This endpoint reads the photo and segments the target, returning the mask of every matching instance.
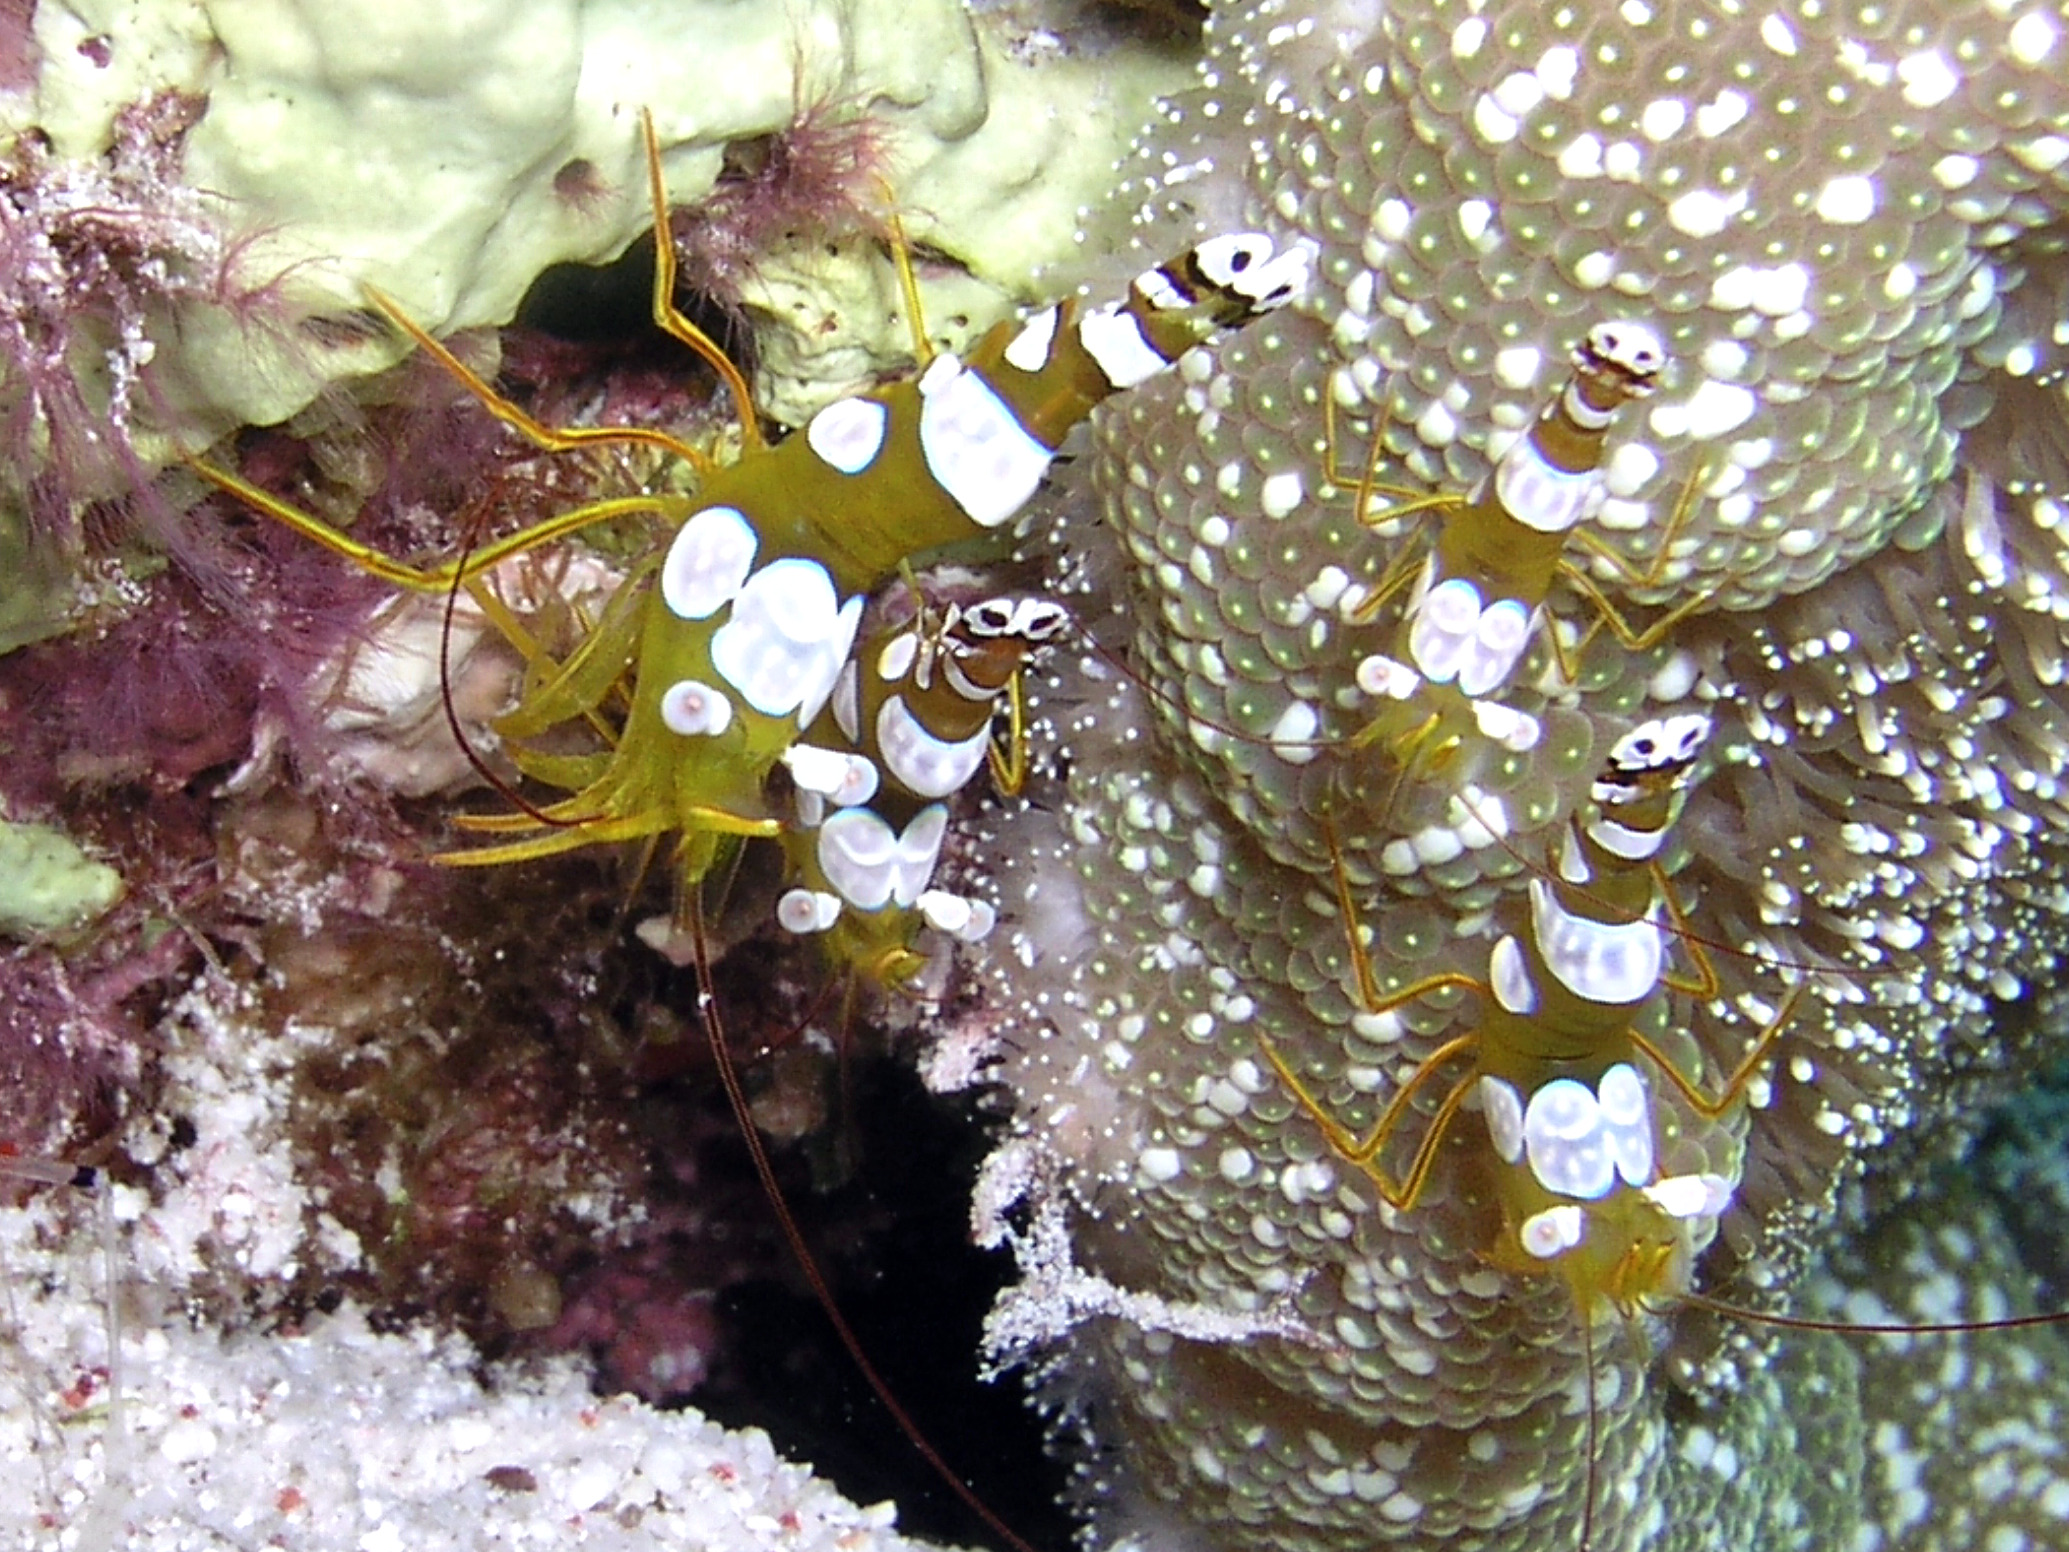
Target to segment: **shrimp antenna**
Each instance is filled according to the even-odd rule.
[[[1031,1545],[1013,1531],[947,1462],[906,1410],[870,1360],[840,1308],[787,1203],[763,1143],[721,1023],[708,948],[708,938],[701,895],[693,887],[683,902],[693,943],[699,1010],[722,1084],[762,1188],[773,1209],[790,1250],[815,1297],[867,1384],[921,1457],[962,1502],[1013,1552],[1037,1552]]]
[[[1949,1335],[1986,1331],[2015,1330],[2069,1324],[2069,1309],[1973,1321],[1883,1322],[1854,1322],[1760,1311],[1692,1291],[1676,1295],[1675,1304],[1697,1307],[1711,1313],[1784,1329],[1827,1333],[1890,1336]]]
[[[476,545],[471,523],[462,540],[459,556],[443,598],[439,640],[439,680],[441,705],[447,728],[470,767],[503,798],[542,826],[565,828],[579,827],[584,821],[554,816],[528,800],[497,772],[474,745],[461,720],[453,699],[451,676],[451,647],[459,596],[468,571],[468,562]]]

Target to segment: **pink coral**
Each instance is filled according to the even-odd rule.
[[[883,121],[850,104],[823,98],[799,102],[790,125],[781,131],[729,145],[716,188],[693,210],[678,212],[672,220],[684,284],[730,307],[738,305],[744,281],[752,274],[757,257],[791,242],[881,226],[873,214],[889,159]]]
[[[18,136],[0,159],[0,353],[9,400],[0,433],[37,525],[47,535],[75,542],[73,507],[84,495],[140,485],[146,472],[133,446],[135,417],[152,398],[153,333],[171,304],[204,303],[258,313],[267,291],[236,279],[241,248],[225,235],[204,195],[179,181],[180,146],[202,107],[199,99],[167,91],[132,105],[117,115],[111,147],[97,164],[60,159],[36,131]]]

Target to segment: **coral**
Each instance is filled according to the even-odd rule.
[[[741,250],[768,232],[769,212],[728,192],[788,166],[803,176],[779,183],[802,216],[857,196],[847,167],[882,166],[918,234],[985,274],[987,296],[954,303],[980,325],[1032,290],[1036,272],[1068,255],[1070,213],[1097,193],[1124,127],[1086,136],[1084,126],[1132,124],[1154,91],[1177,80],[1176,66],[1142,50],[1105,64],[1013,60],[955,4],[793,7],[745,18],[729,4],[677,6],[662,23],[641,7],[600,0],[441,12],[434,23],[370,1],[216,17],[221,58],[182,79],[211,103],[189,143],[187,177],[231,200],[276,262],[313,261],[293,272],[286,291],[313,320],[348,322],[361,309],[360,281],[380,282],[435,333],[506,322],[539,271],[559,262],[597,263],[620,252],[645,224],[646,193],[632,111],[643,104],[656,114],[676,201],[689,206],[718,193],[702,246],[729,285],[741,284]],[[306,401],[315,384],[234,359],[235,341],[210,337],[185,341],[237,421],[274,422]],[[825,309],[755,306],[765,326],[817,332]],[[317,375],[368,366],[364,335],[348,331]],[[903,325],[872,317],[867,330],[904,354]],[[886,259],[873,255],[874,295],[891,296]],[[784,267],[762,247],[756,269]]]
[[[83,509],[88,503],[132,496],[164,453],[156,434],[179,415],[182,384],[157,357],[179,314],[211,311],[245,325],[258,325],[268,311],[268,292],[242,275],[239,250],[214,204],[177,177],[183,142],[201,108],[200,99],[165,90],[125,107],[113,117],[108,148],[95,159],[58,156],[40,129],[22,129],[0,151],[0,389],[0,444],[7,452],[7,476],[0,488],[0,546],[15,554],[0,607],[0,648],[52,634],[95,590],[76,595],[71,571],[84,548]],[[147,491],[127,505],[175,549],[181,537],[161,503]]]
[[[542,269],[609,259],[640,234],[649,212],[631,105],[658,110],[678,201],[712,200],[697,228],[705,275],[771,337],[762,379],[768,404],[792,424],[829,396],[907,359],[910,339],[887,255],[874,245],[823,241],[863,203],[899,200],[915,233],[962,263],[942,265],[934,317],[959,338],[1039,291],[1034,276],[1069,256],[1071,213],[1097,195],[1120,139],[1179,66],[1152,50],[1110,51],[1100,61],[1018,54],[947,0],[922,8],[794,7],[744,25],[730,5],[678,9],[659,31],[639,7],[563,0],[528,6],[516,25],[504,12],[444,13],[435,26],[381,3],[201,15],[177,0],[128,13],[119,29],[56,6],[17,16],[0,54],[34,81],[0,103],[0,292],[6,299],[0,393],[14,497],[0,506],[0,650],[55,633],[124,583],[98,552],[81,587],[80,505],[130,493],[177,448],[202,446],[242,423],[272,424],[407,352],[365,309],[365,282],[389,285],[413,315],[442,332],[508,321]],[[221,561],[206,540],[172,520],[178,501],[144,487],[128,513],[205,577]],[[1048,125],[1038,149],[999,123]]]
[[[2042,988],[2063,947],[2062,502],[2069,486],[2059,311],[2069,118],[2058,7],[1917,6],[1835,11],[1259,4],[1212,12],[1204,77],[1145,142],[1129,200],[1144,251],[1230,224],[1282,222],[1320,244],[1322,284],[1301,318],[1268,321],[1114,407],[1098,427],[1095,480],[1111,535],[1065,530],[1116,615],[1096,630],[1131,634],[1145,689],[1094,659],[1046,695],[1070,775],[1002,831],[993,858],[1021,932],[994,979],[1025,1127],[1071,1171],[1080,1266],[1128,1290],[1242,1314],[1289,1296],[1319,1340],[1208,1344],[1100,1321],[1064,1360],[1112,1389],[1099,1420],[1126,1446],[1147,1493],[1213,1546],[1575,1546],[1589,1517],[1596,1548],[1763,1544],[1800,1511],[1812,1545],[1843,1544],[1849,1496],[1814,1479],[1871,1470],[1840,1430],[1805,1479],[1768,1440],[1709,1455],[1678,1386],[1726,1380],[1708,1317],[1598,1325],[1586,1346],[1564,1288],[1487,1266],[1496,1220],[1477,1119],[1453,1126],[1414,1211],[1387,1210],[1263,1061],[1263,1032],[1345,1128],[1361,1135],[1421,1059],[1469,1026],[1469,997],[1364,1012],[1330,872],[1335,836],[1382,985],[1485,969],[1490,942],[1608,742],[1636,717],[1699,698],[1718,719],[1720,756],[1680,820],[1675,889],[1723,978],[1716,999],[1658,998],[1647,1028],[1689,1072],[1727,1072],[1795,979],[1810,985],[1750,1110],[1716,1125],[1663,1101],[1663,1163],[1740,1181],[1701,1270],[1713,1284],[1780,1289],[1833,1228],[1836,1192],[1880,1148],[1899,1174],[1965,1127],[2059,1011]],[[1344,606],[1424,538],[1410,521],[1360,523],[1351,490],[1375,436],[1377,480],[1405,491],[1466,491],[1556,385],[1557,363],[1590,323],[1629,318],[1659,327],[1674,361],[1657,395],[1613,431],[1595,580],[1621,602],[1704,605],[1645,652],[1593,642],[1570,690],[1541,650],[1516,689],[1545,730],[1535,750],[1486,752],[1425,780],[1354,740],[1377,714],[1354,674],[1395,625]],[[1756,1435],[1778,1382],[1757,1376],[1739,1405]],[[1571,641],[1597,622],[1587,601],[1554,595]],[[1655,555],[1681,488],[1695,498],[1668,554]],[[1443,1088],[1432,1084],[1403,1130],[1419,1137]]]
[[[132,901],[101,925],[93,943],[64,952],[45,943],[13,947],[0,954],[0,1130],[8,1146],[28,1152],[61,1149],[81,1137],[100,1135],[152,1052],[151,1017],[161,988],[181,977],[192,948],[178,933],[166,932]]]
[[[659,112],[677,200],[714,199],[698,229],[709,275],[773,337],[764,381],[774,412],[794,424],[825,398],[907,358],[909,337],[887,255],[869,243],[828,249],[820,228],[880,199],[879,173],[918,236],[962,260],[935,311],[958,337],[1037,293],[1036,274],[1070,256],[1071,213],[1096,195],[1121,138],[1178,67],[1149,50],[1110,54],[1098,68],[1076,58],[1018,58],[947,0],[919,8],[792,7],[745,24],[727,4],[677,9],[661,28],[639,7],[598,0],[410,18],[386,3],[199,13],[177,2],[142,6],[116,30],[86,13],[44,6],[0,54],[34,70],[33,86],[0,102],[0,293],[7,298],[0,400],[18,498],[34,520],[0,514],[0,648],[56,632],[77,612],[78,505],[131,491],[176,448],[206,445],[237,425],[278,423],[337,383],[397,362],[409,347],[369,318],[363,285],[378,281],[440,333],[508,321],[544,268],[609,260],[641,233],[649,212],[632,107]],[[1050,125],[1037,149],[998,123]],[[136,508],[164,528],[168,503],[146,495]],[[1058,99],[1077,99],[1083,111],[1049,114]]]
[[[122,881],[115,871],[87,856],[64,833],[48,826],[0,822],[0,875],[8,879],[8,896],[0,908],[0,933],[21,938],[82,926],[113,906],[122,895]]]
[[[182,142],[202,107],[200,100],[167,92],[126,108],[115,118],[110,149],[98,163],[65,161],[35,132],[16,136],[0,169],[0,283],[7,296],[0,342],[7,361],[4,437],[20,500],[44,535],[72,538],[73,506],[83,492],[102,494],[134,485],[144,468],[135,444],[138,416],[153,395],[146,376],[171,309],[187,302],[231,300],[233,248],[202,196],[176,180]]]
[[[196,1550],[259,1534],[268,1545],[292,1549],[390,1548],[541,1540],[601,1548],[785,1546],[893,1551],[917,1545],[894,1532],[892,1505],[858,1508],[778,1454],[759,1430],[730,1433],[694,1414],[659,1414],[627,1395],[599,1401],[580,1365],[565,1359],[489,1373],[464,1338],[377,1333],[351,1304],[290,1330],[221,1336],[170,1313],[178,1282],[116,1262],[127,1330],[118,1372],[128,1404],[110,1408],[106,1269],[95,1204],[46,1198],[0,1211],[0,1241],[14,1285],[6,1335],[11,1401],[0,1423],[0,1455],[14,1490],[0,1508],[0,1544],[26,1550],[60,1543]],[[124,1232],[104,1239],[115,1250],[192,1231],[172,1215],[125,1200],[114,1208]]]
[[[2059,1544],[2069,1507],[2057,1422],[2064,1337],[2060,1327],[2044,1325],[2021,1330],[1874,1338],[1796,1331],[1778,1355],[1730,1395],[1693,1398],[1663,1469],[1665,1518],[1652,1545],[1677,1552],[1753,1538],[1772,1546],[1874,1545],[1924,1552],[1961,1547],[2034,1548]],[[1803,1282],[1801,1312],[1813,1318],[1886,1326],[2001,1320],[2031,1315],[2051,1244],[2020,1230],[2017,1200],[1979,1187],[1974,1173],[1938,1169],[1913,1182],[1903,1199],[1848,1221],[1846,1236]],[[2028,1152],[2028,1167],[2050,1169],[2044,1154]],[[2007,1107],[2013,1114],[2029,1108],[2024,1095]]]
[[[710,194],[677,217],[673,225],[683,281],[695,291],[734,308],[741,305],[767,255],[782,245],[826,242],[875,225],[874,207],[892,173],[888,129],[859,106],[800,98],[789,123],[771,133],[732,145]]]

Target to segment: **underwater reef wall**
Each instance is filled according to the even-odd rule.
[[[954,4],[338,6],[150,1],[11,8],[0,22],[0,422],[11,438],[0,494],[0,850],[0,1224],[11,1296],[1,1341],[0,1476],[21,1487],[0,1515],[6,1545],[199,1546],[250,1536],[316,1549],[532,1535],[597,1545],[902,1545],[889,1505],[858,1510],[774,1455],[766,1439],[661,1411],[732,1365],[717,1306],[726,1290],[787,1275],[768,1212],[715,1095],[690,981],[627,930],[628,883],[611,860],[462,877],[430,865],[452,792],[478,779],[447,733],[442,690],[482,744],[523,668],[470,603],[443,619],[252,514],[197,508],[195,480],[168,462],[241,428],[240,464],[399,554],[451,553],[469,510],[520,521],[585,500],[594,469],[539,471],[409,348],[368,303],[372,283],[491,372],[495,338],[544,270],[612,261],[652,222],[639,113],[654,113],[686,277],[719,313],[751,319],[763,402],[791,417],[910,355],[882,212],[895,196],[941,335],[958,339],[1041,290],[1155,93],[1185,79],[1184,51],[1123,27],[1071,40]],[[660,367],[513,332],[504,369],[541,414],[713,421],[680,351]],[[787,1050],[752,1074],[770,1134],[824,1136],[831,1054]],[[571,629],[623,574],[587,550],[515,580],[534,630]],[[796,1042],[822,984],[816,962],[735,995],[745,1047]]]

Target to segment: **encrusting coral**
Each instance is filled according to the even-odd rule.
[[[2062,943],[2062,508],[2068,15],[2040,1],[1738,11],[1630,0],[1609,9],[1268,3],[1213,11],[1201,84],[1175,98],[1104,218],[1159,257],[1197,232],[1291,228],[1318,245],[1318,292],[1109,411],[1090,460],[1106,521],[1065,533],[1144,683],[1092,657],[1042,694],[1069,762],[986,848],[1011,924],[971,1024],[1001,1033],[1024,1124],[986,1183],[988,1228],[1023,1245],[1034,1274],[998,1329],[1021,1343],[1085,1325],[1062,1360],[1100,1396],[1091,1420],[1136,1466],[1132,1527],[1172,1545],[1529,1547],[1674,1548],[2044,1544],[2064,1494],[2043,1485],[2044,1376],[2001,1410],[1951,1392],[1928,1433],[1858,1427],[1877,1385],[1916,1389],[1933,1347],[1862,1353],[1833,1338],[1723,1362],[1707,1315],[1580,1321],[1562,1282],[1498,1272],[1483,1257],[1500,1224],[1477,1115],[1452,1127],[1414,1207],[1390,1210],[1273,1069],[1262,1038],[1353,1134],[1474,1009],[1453,993],[1368,1011],[1332,873],[1339,860],[1381,984],[1487,971],[1489,944],[1612,741],[1643,715],[1700,701],[1718,722],[1712,755],[1674,829],[1674,890],[1722,978],[1714,998],[1657,997],[1645,1030],[1712,1090],[1796,983],[1807,988],[1751,1108],[1715,1123],[1663,1096],[1662,1164],[1736,1182],[1730,1214],[1691,1222],[1684,1255],[1707,1284],[1783,1286],[1831,1235],[1839,1189],[1876,1145],[1896,1141],[1906,1170],[1961,1129],[2059,1010],[2039,985]],[[601,1092],[688,1031],[593,867],[470,888],[406,865],[389,817],[297,763],[324,744],[294,689],[345,684],[356,653],[413,662],[360,699],[427,712],[423,617],[363,636],[342,624],[369,590],[315,581],[286,553],[241,556],[326,669],[252,649],[197,669],[173,645],[219,639],[222,589],[124,578],[88,640],[16,662],[4,705],[28,752],[6,775],[81,836],[115,835],[130,895],[101,930],[124,961],[83,982],[42,945],[6,962],[69,1038],[43,1088],[78,1108],[149,1065],[160,1111],[129,1122],[119,1208],[145,1225],[134,1279],[212,1311],[316,1309],[339,1288],[514,1344],[557,1329],[657,1396],[702,1371],[706,1309],[679,1297],[686,1236],[617,1199],[634,1143]],[[928,9],[938,59],[894,15],[825,6],[743,36],[754,67],[682,62],[687,41],[602,1],[426,20],[414,57],[390,6],[225,16],[221,48],[166,23],[105,37],[61,7],[39,9],[37,96],[9,99],[65,159],[98,155],[120,104],[207,87],[185,174],[230,200],[309,315],[283,365],[212,313],[180,332],[170,432],[286,414],[332,370],[386,359],[356,285],[371,273],[438,331],[506,317],[541,265],[622,247],[643,205],[627,103],[656,104],[679,186],[757,188],[803,156],[802,200],[846,199],[880,144],[841,115],[871,92],[928,147],[896,192],[961,233],[996,302],[1062,248],[1056,215],[1105,176],[1049,154],[1077,121],[1034,103],[1042,72],[983,80],[1003,54],[950,5]],[[1355,604],[1427,535],[1353,509],[1364,463],[1388,490],[1465,492],[1557,386],[1565,352],[1602,319],[1655,327],[1670,353],[1658,392],[1617,421],[1591,532],[1620,557],[1572,555],[1630,613],[1699,604],[1656,644],[1623,647],[1576,591],[1553,593],[1578,685],[1540,647],[1506,695],[1543,724],[1537,745],[1414,766],[1354,740],[1374,719],[1359,665],[1391,646],[1399,615]],[[434,543],[425,513],[511,495],[522,516],[590,493],[532,488],[480,447],[438,441],[441,412],[405,386],[394,409],[440,450],[374,471],[358,424],[255,442],[321,504],[374,502],[377,542]],[[1999,1278],[1981,1208],[1970,1238],[1920,1240],[1889,1308],[1916,1291]],[[807,345],[878,317],[871,257],[849,303],[752,276]],[[417,792],[459,769],[420,758],[416,719],[391,744],[372,726],[357,776]],[[684,81],[740,89],[755,111],[696,123]],[[769,234],[726,227],[702,254],[714,285]],[[190,1422],[160,1454],[188,1483],[214,1468]],[[1098,124],[1115,97],[1081,60],[1065,73]],[[2024,1347],[1981,1335],[1967,1352],[2031,1378]],[[1005,189],[1025,193],[1014,220],[954,226]],[[97,663],[132,656],[93,734]],[[1436,1084],[1381,1161],[1390,1164],[1432,1124]],[[1960,1473],[1961,1434],[2021,1449]],[[570,1508],[596,1479],[554,1453]],[[517,1462],[467,1491],[529,1492]]]
[[[1675,828],[1675,893],[1722,980],[1715,998],[1657,997],[1642,1019],[1679,1065],[1716,1087],[1796,982],[1807,986],[1750,1108],[1713,1125],[1664,1094],[1660,1164],[1738,1181],[1732,1212],[1693,1224],[1701,1280],[1741,1292],[1784,1285],[1830,1231],[1838,1190],[1879,1145],[1901,1136],[1912,1159],[1969,1125],[1992,1072],[2017,1070],[2060,1010],[2045,983],[2065,941],[2062,659],[2069,565],[2057,536],[2069,490],[2061,224],[2069,199],[2069,17],[2059,5],[1308,5],[1215,7],[1202,78],[1145,141],[1129,196],[1148,252],[1199,226],[1279,222],[1319,244],[1321,284],[1298,318],[1268,321],[1114,407],[1098,428],[1096,486],[1116,543],[1074,534],[1143,671],[1141,687],[1094,659],[1045,694],[1072,757],[1068,781],[1004,826],[995,858],[1019,935],[993,980],[1015,1032],[1005,1062],[1030,1138],[1069,1182],[1078,1277],[1235,1317],[1297,1311],[1309,1337],[1209,1342],[1103,1319],[1059,1362],[1110,1393],[1096,1415],[1186,1540],[1233,1547],[1560,1547],[1630,1548],[1848,1544],[1937,1545],[1919,1527],[1956,1522],[1956,1473],[1865,1503],[1817,1474],[1858,1481],[1863,1454],[1834,1429],[1795,1492],[1774,1413],[1832,1393],[1814,1355],[1757,1374],[1711,1417],[1677,1387],[1728,1380],[1708,1317],[1598,1321],[1586,1344],[1565,1286],[1488,1266],[1496,1226],[1481,1119],[1461,1116],[1412,1210],[1392,1211],[1271,1070],[1266,1036],[1342,1127],[1361,1137],[1425,1056],[1471,1027],[1477,1001],[1449,994],[1366,1012],[1331,871],[1340,856],[1381,985],[1486,969],[1490,944],[1611,741],[1637,718],[1699,702],[1717,719],[1716,758]],[[1414,521],[1357,518],[1361,467],[1391,492],[1467,491],[1558,385],[1564,353],[1598,320],[1657,328],[1671,360],[1657,393],[1614,425],[1592,548],[1571,555],[1625,609],[1700,603],[1655,646],[1621,647],[1579,592],[1553,594],[1580,682],[1566,687],[1542,645],[1510,697],[1544,725],[1534,749],[1470,754],[1431,778],[1356,739],[1378,713],[1356,672],[1395,627],[1351,605],[1425,536]],[[2012,1473],[1962,1487],[1961,1525],[2042,1536]],[[1445,1087],[1431,1084],[1383,1160],[1413,1151]],[[1064,1283],[1051,1246],[1023,1299]]]

